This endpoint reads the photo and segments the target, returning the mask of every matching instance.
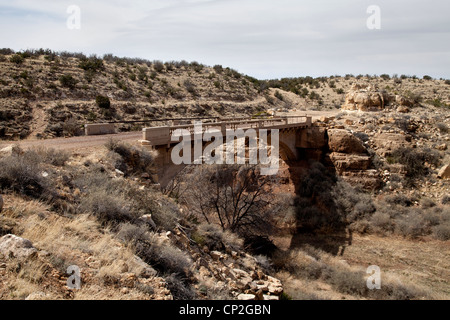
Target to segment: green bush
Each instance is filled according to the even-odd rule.
[[[213,68],[217,74],[222,74],[223,72],[223,67],[220,65],[215,65]]]
[[[104,69],[103,60],[93,56],[94,57],[87,58],[85,57],[80,59],[80,61],[78,67],[86,71],[90,70],[96,72]]]
[[[109,98],[105,96],[99,95],[96,98],[96,102],[98,106],[99,107],[103,109],[109,109],[111,107],[111,103]]]
[[[72,75],[68,74],[65,74],[60,76],[59,80],[62,86],[73,90],[78,82]]]
[[[277,90],[276,89],[274,96],[281,101],[285,100],[284,99],[283,95]]]
[[[24,58],[21,54],[14,54],[16,55],[11,56],[10,61],[11,62],[19,65],[23,63],[25,59]]]

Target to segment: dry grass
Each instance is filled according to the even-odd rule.
[[[143,286],[132,287],[126,293],[122,292],[113,284],[104,281],[106,277],[110,277],[121,280],[126,273],[141,275],[146,267],[136,258],[132,248],[124,246],[114,238],[114,234],[107,230],[102,231],[97,220],[89,215],[80,215],[70,218],[55,215],[49,211],[47,206],[37,201],[24,201],[17,198],[7,197],[5,215],[13,217],[23,231],[18,235],[31,241],[41,253],[36,260],[28,260],[17,270],[13,269],[14,261],[10,261],[11,269],[2,280],[3,286],[0,290],[5,298],[14,299],[23,299],[32,293],[41,292],[46,294],[39,299],[63,299],[68,297],[64,288],[65,280],[59,282],[53,275],[60,275],[67,280],[66,270],[69,265],[76,265],[80,267],[82,275],[82,289],[73,293],[71,297],[77,299],[148,299],[150,290],[143,292]]]
[[[402,300],[431,298],[432,296],[423,289],[413,285],[405,285],[398,276],[394,276],[387,273],[382,274],[382,290],[368,290],[366,283],[368,276],[365,272],[364,268],[360,266],[351,266],[345,261],[337,257],[332,256],[320,250],[309,247],[303,250],[294,250],[274,258],[274,264],[280,270],[277,275],[284,280],[287,285],[286,291],[288,295],[294,299],[355,299]],[[315,291],[310,289],[315,287]],[[305,289],[306,282],[308,285]]]

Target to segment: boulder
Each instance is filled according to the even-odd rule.
[[[247,301],[251,301],[256,299],[256,296],[253,294],[239,294],[237,297],[238,300]]]
[[[213,260],[215,261],[219,261],[222,256],[222,254],[218,251],[211,251],[210,254]]]
[[[409,107],[413,106],[414,103],[410,100],[400,95],[396,95],[395,97],[395,101],[399,106],[404,107]]]
[[[404,106],[400,106],[397,108],[397,112],[402,113],[409,113],[410,111],[408,107]]]
[[[12,155],[13,151],[13,145],[10,145],[1,149],[0,150],[0,157],[6,157]]]
[[[47,300],[48,297],[46,293],[38,291],[39,292],[34,292],[29,295],[24,299],[26,300]]]
[[[328,132],[328,143],[329,149],[333,152],[353,154],[359,154],[366,153],[367,151],[362,142],[352,134],[346,130],[340,129],[329,129]]]
[[[351,154],[334,152],[330,154],[330,159],[338,172],[358,170],[359,171],[368,170],[371,164],[371,157],[366,155]]]
[[[444,179],[450,179],[450,165],[446,165],[440,169],[438,175],[439,178]]]
[[[6,257],[27,258],[32,255],[37,253],[37,249],[33,247],[32,243],[28,240],[14,235],[13,234],[9,234],[0,238],[0,253]]]
[[[378,90],[378,88],[373,86],[369,84],[353,84],[351,88],[346,95],[345,102],[342,106],[342,110],[375,111],[383,110],[386,104],[388,104],[390,98],[386,92]]]
[[[409,145],[407,137],[403,134],[389,133],[382,133],[374,137],[373,141],[378,153],[382,156],[386,156],[390,155],[390,152],[395,150],[401,147],[405,147]]]

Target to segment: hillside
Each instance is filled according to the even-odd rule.
[[[450,299],[450,221],[450,85],[449,80],[410,76],[337,76],[318,78],[305,77],[275,80],[258,80],[221,66],[208,67],[195,62],[163,62],[107,56],[102,58],[47,51],[12,52],[3,48],[0,57],[0,234],[0,299],[239,299],[246,300],[313,299]],[[105,136],[95,143],[87,143],[89,136],[64,139],[40,140],[79,135],[85,122],[138,121],[174,117],[211,116],[313,115],[314,123],[298,161],[281,161],[280,173],[273,177],[260,176],[258,166],[188,166],[163,190],[155,179],[155,152],[142,147],[131,132],[118,141]],[[366,268],[375,264],[382,269],[382,290],[368,290]],[[81,289],[68,287],[68,266],[77,266],[81,271]],[[139,130],[144,123],[117,123],[120,132]]]
[[[414,76],[355,76],[351,75],[314,78],[309,77],[275,80],[260,80],[241,74],[235,70],[218,65],[209,67],[196,62],[173,62],[149,61],[141,59],[122,58],[106,55],[102,58],[64,52],[57,54],[49,50],[33,50],[17,53],[3,48],[0,52],[0,139],[48,138],[58,136],[68,136],[80,134],[80,128],[87,122],[120,121],[138,121],[162,118],[202,116],[240,116],[257,115],[266,110],[288,111],[339,110],[345,99],[345,94],[355,82],[365,82],[393,94],[401,95],[425,105],[447,108],[450,103],[450,85],[448,80],[419,79]],[[95,102],[98,96],[108,97],[111,102],[110,107],[102,108]],[[138,130],[142,124],[119,124],[118,129],[122,131]]]

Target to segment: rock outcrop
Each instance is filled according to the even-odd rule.
[[[344,105],[342,105],[342,110],[361,111],[379,111],[384,109],[389,102],[390,98],[386,92],[378,90],[378,88],[368,84],[353,84],[346,96]]]
[[[438,175],[439,178],[444,179],[450,179],[450,165],[446,165],[440,169]]]
[[[33,247],[32,243],[28,240],[14,235],[13,234],[9,234],[0,238],[0,254],[6,257],[11,257],[16,258],[25,259],[36,253],[37,253],[37,249]]]
[[[328,148],[330,152],[327,156],[328,160],[342,178],[354,184],[359,184],[367,189],[375,189],[381,184],[380,179],[376,170],[371,170],[372,159],[363,143],[349,131],[342,129],[328,129]]]
[[[361,141],[348,131],[343,129],[329,129],[328,132],[328,145],[331,152],[350,154],[358,154],[367,153],[366,149],[363,145]]]

